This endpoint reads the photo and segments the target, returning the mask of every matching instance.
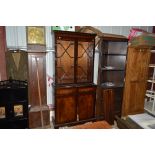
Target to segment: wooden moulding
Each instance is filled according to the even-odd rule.
[[[104,33],[98,29],[90,26],[85,26],[81,27],[78,31],[78,32],[93,33],[97,34],[96,38],[95,39],[95,43],[96,41],[95,46],[95,47],[98,46],[99,42],[100,44],[100,39],[102,38],[113,39],[113,40],[117,39],[115,40],[122,39],[128,40],[127,37],[126,37],[122,35],[118,35],[114,34]]]

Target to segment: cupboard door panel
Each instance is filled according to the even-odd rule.
[[[142,113],[144,110],[144,101],[146,89],[147,81],[148,77],[148,73],[150,57],[151,53],[149,49],[143,49],[129,48],[128,51],[127,64],[126,71],[125,86],[124,91],[123,98],[122,115],[125,116],[132,114]]]
[[[75,96],[71,95],[71,96],[60,97],[56,97],[56,114],[55,114],[56,116],[55,121],[56,119],[56,124],[58,124],[72,122],[76,121],[77,116],[76,113],[77,113],[76,110],[76,105]]]
[[[110,89],[105,89],[107,90],[103,90],[102,94],[103,92],[103,97],[104,111],[104,118],[108,123],[113,124],[114,122],[114,98],[115,98],[114,94],[114,90]]]
[[[38,128],[45,126],[47,123],[50,124],[50,122],[48,118],[49,116],[49,110],[47,105],[46,94],[46,56],[46,52],[40,52],[38,51],[34,52],[30,52],[29,50],[28,55],[28,89],[29,103],[31,106],[31,108],[29,112],[30,117],[29,118],[29,126],[33,128]],[[36,119],[37,115],[41,114],[41,109],[44,108],[45,106],[47,110],[42,113],[46,113],[46,116],[45,114],[41,115],[43,116],[43,120],[42,117],[38,117],[38,119],[36,123]],[[40,123],[37,123],[40,122],[42,122],[42,124],[40,127]],[[48,117],[47,116],[48,114]]]
[[[28,76],[28,80],[29,88],[28,86],[29,98],[29,104],[31,104],[33,106],[38,106],[40,101],[39,100],[39,88],[40,90],[40,95],[42,103],[42,105],[46,105],[47,104],[46,101],[46,68],[45,70],[46,53],[28,53],[28,69],[29,67]],[[39,80],[39,85],[38,83]]]
[[[94,108],[95,104],[95,94],[91,93],[87,93],[83,94],[79,94],[78,99],[78,108],[77,106],[78,110],[78,114],[79,120],[83,120],[91,118],[95,117],[94,116],[94,112],[95,106]]]
[[[114,115],[121,116],[122,103],[123,95],[123,88],[119,87],[121,88],[118,88],[114,89],[115,98],[114,99]]]

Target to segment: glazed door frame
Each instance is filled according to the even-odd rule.
[[[74,84],[91,83],[93,82],[94,64],[94,59],[95,44],[94,39],[90,38],[88,39],[84,38],[79,38],[72,36],[66,36],[60,37],[62,36],[56,36],[55,44],[55,48],[56,52],[55,53],[55,83],[58,84],[63,85],[70,84]],[[73,77],[71,81],[67,82],[60,81],[60,78],[66,74],[67,74],[66,70],[64,69],[65,64],[65,62],[62,62],[61,59],[66,54],[69,58],[73,59],[73,66],[74,68],[72,72],[71,72],[73,75]],[[79,68],[78,64],[80,63],[79,60],[80,57],[79,54],[80,53],[79,46],[81,46],[83,51],[82,56],[83,58],[83,55],[88,56],[85,58],[89,61],[87,61],[86,74],[85,72],[86,80],[84,81],[79,81],[78,78],[78,69],[80,68],[83,73],[84,73],[83,65],[81,65]],[[64,64],[62,67],[61,73],[59,70],[58,72],[58,68],[62,65],[58,64],[61,62],[64,63]],[[66,51],[69,50],[70,46],[72,46],[73,44],[72,51],[72,55],[70,55],[71,52]],[[83,47],[83,45],[79,43],[83,42],[81,43],[87,43],[87,46],[89,47]],[[61,48],[63,51],[64,49],[63,54],[61,51],[59,52],[59,49],[57,48]],[[62,45],[66,44],[65,43],[65,41],[68,45],[66,47]],[[68,59],[65,58],[64,60],[66,59],[66,63],[67,62],[70,60]],[[90,56],[91,54],[91,56],[90,60],[87,58]],[[64,44],[62,43],[61,42],[61,41],[64,42]],[[82,64],[83,64],[85,62],[84,60]],[[62,76],[61,74],[64,72],[64,73]],[[71,42],[72,43],[67,43],[67,42]],[[61,52],[62,54],[58,55]],[[60,47],[58,46],[59,44],[60,46]],[[70,71],[69,69],[68,73]],[[94,48],[89,48],[92,47]]]

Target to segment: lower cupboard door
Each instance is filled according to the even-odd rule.
[[[55,117],[56,115],[55,121],[56,119],[56,124],[68,123],[76,121],[77,117],[76,112],[77,114],[76,105],[76,104],[74,96],[68,96],[66,97],[57,97],[56,100],[56,109],[55,113],[56,111]]]
[[[95,95],[93,94],[81,94],[80,96],[79,94],[78,103],[78,119],[80,120],[84,120],[89,119],[94,117],[95,108],[94,104],[95,106],[95,101],[94,99]]]

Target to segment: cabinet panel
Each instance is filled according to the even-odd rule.
[[[57,97],[56,100],[56,109],[55,113],[56,117],[55,120],[57,125],[58,124],[72,122],[76,121],[77,117],[76,107],[76,103],[75,96],[73,95],[69,96],[63,97]]]
[[[131,46],[128,50],[127,64],[126,71],[125,86],[124,91],[123,98],[122,115],[125,116],[130,114],[134,114],[141,113],[144,111],[144,101],[146,89],[147,81],[148,77],[148,73],[150,57],[151,53],[149,49],[131,48]]]
[[[50,124],[49,117],[49,109],[47,105],[46,96],[46,58],[46,54],[45,52],[41,52],[35,51],[37,52],[30,52],[29,50],[28,55],[28,89],[29,103],[31,106],[31,108],[29,112],[29,127],[32,128],[40,128],[40,127],[44,128],[45,125]],[[37,122],[36,120],[37,117]]]
[[[79,120],[83,120],[88,119],[94,117],[94,95],[90,94],[81,94],[80,96],[79,94],[78,101],[78,110]]]
[[[34,112],[30,112],[29,115],[29,122],[30,126],[28,127],[33,128],[37,128],[35,127],[40,128],[42,125],[41,118],[42,120],[41,116],[40,111],[36,111]],[[48,126],[50,121],[50,116],[49,118],[50,113],[49,115],[49,110],[44,110],[42,111],[43,119],[43,124],[44,126]]]
[[[82,87],[78,89],[78,92],[82,93],[83,92],[94,92],[95,94],[96,86],[95,88],[93,87]]]
[[[79,120],[83,120],[87,119],[92,118],[95,116],[95,106],[94,102],[95,104],[96,92],[96,88],[79,88],[78,101],[78,105],[77,110],[78,108],[78,114]]]
[[[66,95],[75,94],[76,92],[76,88],[62,88],[60,89],[56,89],[56,96],[59,96],[57,95],[61,96]]]
[[[115,96],[114,101],[114,112],[115,110],[114,115],[121,116],[122,106],[123,92],[123,88],[115,88],[114,91]]]
[[[104,111],[104,118],[108,123],[113,124],[114,122],[114,100],[115,96],[114,95],[114,91],[111,89],[106,89],[108,90],[104,90],[102,91],[103,95],[102,93],[103,97]]]
[[[44,53],[28,53],[28,69],[29,67],[28,75],[29,73],[28,81],[29,85],[28,89],[29,95],[29,103],[33,106],[38,106],[39,102],[39,91],[40,89],[40,93],[43,106],[44,105],[46,105],[46,77],[45,68],[46,54]],[[38,83],[39,81],[39,85]]]

